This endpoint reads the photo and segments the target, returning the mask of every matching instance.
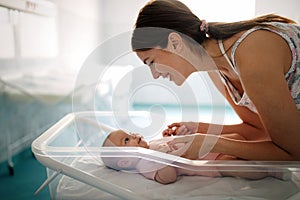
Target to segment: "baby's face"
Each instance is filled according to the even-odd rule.
[[[111,132],[107,139],[106,145],[105,143],[104,146],[109,146],[107,143],[112,143],[116,146],[125,146],[138,147],[149,148],[149,144],[144,140],[143,136],[140,135],[135,133],[127,133],[121,130],[118,130]]]

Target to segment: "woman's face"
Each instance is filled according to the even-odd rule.
[[[178,55],[167,50],[153,48],[149,50],[145,51],[139,51],[138,50],[137,55],[144,63],[145,64],[149,66],[152,74],[153,78],[156,79],[160,77],[167,78],[171,81],[172,81],[177,85],[179,86],[183,84],[183,82],[187,79],[190,74],[196,71],[196,69],[185,59]]]

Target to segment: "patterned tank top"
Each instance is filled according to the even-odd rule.
[[[292,97],[299,111],[300,111],[300,26],[292,24],[288,24],[275,22],[269,23],[281,29],[279,30],[273,30],[269,28],[265,27],[260,27],[260,26],[252,28],[247,31],[237,40],[233,46],[231,54],[232,63],[226,54],[221,40],[219,40],[219,47],[222,53],[229,64],[233,69],[237,75],[239,75],[237,70],[235,61],[234,56],[236,50],[238,46],[243,40],[245,38],[251,33],[257,30],[263,29],[268,30],[277,34],[281,36],[288,44],[291,50],[292,54],[292,63],[289,71],[285,74],[285,78],[290,91]],[[231,97],[236,105],[245,106],[251,110],[257,113],[256,107],[249,98],[245,91],[241,97],[239,93],[236,89],[224,75],[220,72],[221,79],[222,79]]]

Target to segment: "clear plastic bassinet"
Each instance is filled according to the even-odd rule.
[[[154,116],[150,112],[133,111],[125,114],[110,112],[85,112],[71,113],[67,115],[39,137],[32,144],[32,150],[36,157],[47,169],[49,178],[42,187],[49,185],[52,200],[53,199],[176,199],[274,199],[300,199],[299,179],[300,162],[227,161],[191,160],[147,149],[132,147],[100,147],[101,140],[111,129],[120,129],[142,133],[147,141],[158,136],[160,124],[151,123]],[[233,177],[202,177],[190,176],[180,177],[176,183],[167,185],[162,185],[137,174],[116,171],[104,167],[100,156],[117,156],[135,157],[176,167],[199,171],[209,171],[217,169],[221,171],[248,172],[281,172],[290,175],[284,179],[279,179],[268,177],[258,180],[251,180]],[[158,130],[155,134],[150,130]]]

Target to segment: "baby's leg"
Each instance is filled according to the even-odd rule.
[[[223,176],[232,176],[244,178],[249,179],[261,179],[269,176],[277,178],[282,180],[286,180],[289,179],[290,175],[290,173],[286,172],[257,172],[251,171],[251,169],[250,168],[248,172],[244,171],[239,172],[229,171],[220,171],[220,174]],[[222,134],[222,137],[224,137],[239,140],[246,140],[244,137],[239,134],[235,133],[231,133],[229,134]],[[225,155],[221,154],[222,155],[218,156],[217,160],[238,160],[238,159],[234,157],[229,155]]]
[[[212,170],[212,169],[205,171],[196,171],[179,168],[175,169],[177,170],[177,174],[179,175],[192,176],[197,176],[214,177],[220,177],[222,176],[217,169]]]
[[[208,170],[206,166],[206,168],[207,170],[202,171],[192,170],[182,169],[178,168],[177,170],[178,174],[182,175],[197,176],[215,177],[219,177],[223,176],[219,173],[219,171],[217,167],[210,167]],[[219,153],[208,153],[206,156],[201,159],[202,160],[217,160],[220,155],[223,155]]]
[[[249,167],[249,171],[240,171],[234,172],[236,171],[221,171],[220,169],[220,174],[223,176],[239,177],[247,179],[255,180],[262,179],[266,177],[272,177],[277,178],[283,180],[289,180],[291,176],[290,173],[291,172],[271,172],[265,171],[267,172],[252,171],[250,171],[254,169]],[[223,155],[218,157],[219,160],[237,160],[236,158],[228,155]]]

